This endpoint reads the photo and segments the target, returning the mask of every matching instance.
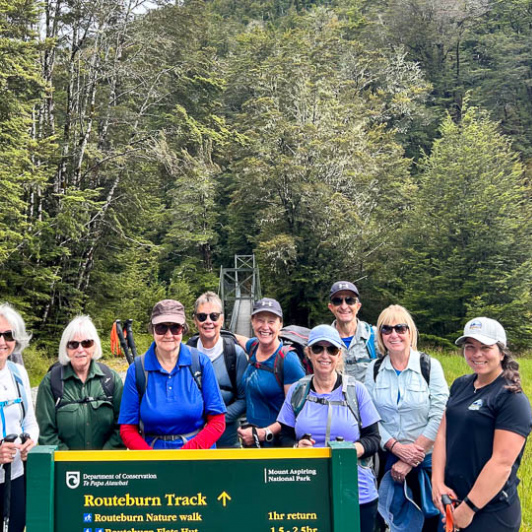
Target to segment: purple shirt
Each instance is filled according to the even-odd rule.
[[[291,403],[291,399],[295,386],[293,385],[289,390],[278,417],[277,421],[295,429],[297,441],[306,433],[311,434],[316,447],[325,447],[325,442],[327,423],[328,407],[333,409],[332,416],[330,438],[332,442],[339,436],[343,437],[346,442],[357,442],[360,438],[359,426],[354,416],[347,406],[335,405],[327,405],[306,401],[300,413],[296,419]],[[362,427],[364,428],[380,421],[380,417],[365,386],[361,382],[356,383],[357,396]],[[374,474],[372,469],[358,464],[359,503],[362,504],[374,501],[378,496]],[[333,401],[343,401],[342,387],[340,386],[330,393],[320,395],[311,389],[309,395]]]

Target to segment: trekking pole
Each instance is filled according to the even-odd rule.
[[[133,319],[126,319],[124,327],[125,335],[125,339],[130,350],[132,354],[133,359],[138,356],[136,346],[133,335],[132,327]]]
[[[4,510],[3,521],[3,532],[9,532],[10,509],[11,495],[11,467],[13,463],[9,462],[4,465],[5,480],[4,483],[4,497],[3,506]],[[12,443],[16,441],[18,435],[14,434],[9,434],[4,438],[3,442]]]
[[[118,337],[121,349],[124,353],[124,354],[129,365],[133,363],[133,358],[129,350],[126,340],[124,336],[121,321],[122,320],[116,319],[113,325],[113,329],[115,330]]]
[[[246,423],[241,425],[241,428],[246,429],[250,427],[252,431],[253,443],[252,447],[259,448],[261,447],[257,429],[257,426],[250,423]]]

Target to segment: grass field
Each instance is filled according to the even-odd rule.
[[[523,515],[523,520],[521,530],[523,532],[532,532],[532,448],[530,443],[528,443],[518,473],[521,483],[519,487],[519,491]],[[446,354],[430,352],[431,355],[436,357],[442,364],[445,373],[446,379],[449,385],[458,377],[471,371],[462,357],[457,354]],[[521,378],[524,390],[529,399],[532,398],[532,358],[519,358]]]

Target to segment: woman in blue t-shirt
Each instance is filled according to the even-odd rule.
[[[237,335],[239,342],[249,356],[249,364],[243,376],[243,381],[246,393],[246,417],[249,425],[237,429],[244,446],[278,446],[278,435],[281,429],[280,425],[276,420],[290,385],[304,376],[305,372],[296,352],[285,349],[279,337],[283,315],[280,304],[272,298],[264,298],[254,303],[251,317],[252,325],[256,337],[251,339]]]
[[[463,335],[456,342],[462,349],[466,361],[474,373],[460,377],[452,384],[449,401],[437,435],[433,456],[433,494],[434,502],[443,514],[441,497],[446,494],[458,502],[453,511],[454,528],[470,532],[518,532],[521,522],[521,509],[517,491],[518,480],[517,473],[524,450],[526,439],[531,430],[532,418],[530,403],[522,390],[518,363],[512,359],[506,346],[507,342],[505,330],[500,323],[490,318],[480,317],[466,323]]]
[[[182,335],[188,331],[184,306],[178,301],[168,299],[158,302],[153,308],[149,328],[154,340],[146,353],[140,357],[129,367],[125,381],[119,418],[121,436],[128,449],[140,450],[155,449],[207,449],[213,447],[225,429],[225,407],[211,362],[207,356],[182,343]]]
[[[307,376],[291,387],[278,417],[281,427],[281,439],[284,446],[307,447],[323,447],[340,436],[345,442],[353,442],[359,459],[358,476],[361,532],[372,532],[377,510],[378,495],[374,473],[368,461],[378,450],[380,440],[378,428],[379,415],[364,385],[348,375],[342,375],[343,361],[341,354],[343,343],[336,329],[328,325],[319,325],[310,332],[306,354],[310,361],[314,372],[312,376]]]

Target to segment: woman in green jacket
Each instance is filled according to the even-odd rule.
[[[36,415],[40,430],[39,444],[44,445],[57,445],[59,450],[87,450],[124,448],[119,432],[118,419],[123,388],[122,380],[116,372],[100,362],[96,362],[102,355],[101,343],[95,327],[89,316],[78,316],[68,325],[63,333],[59,348],[59,360],[44,377],[39,387],[36,406]]]

